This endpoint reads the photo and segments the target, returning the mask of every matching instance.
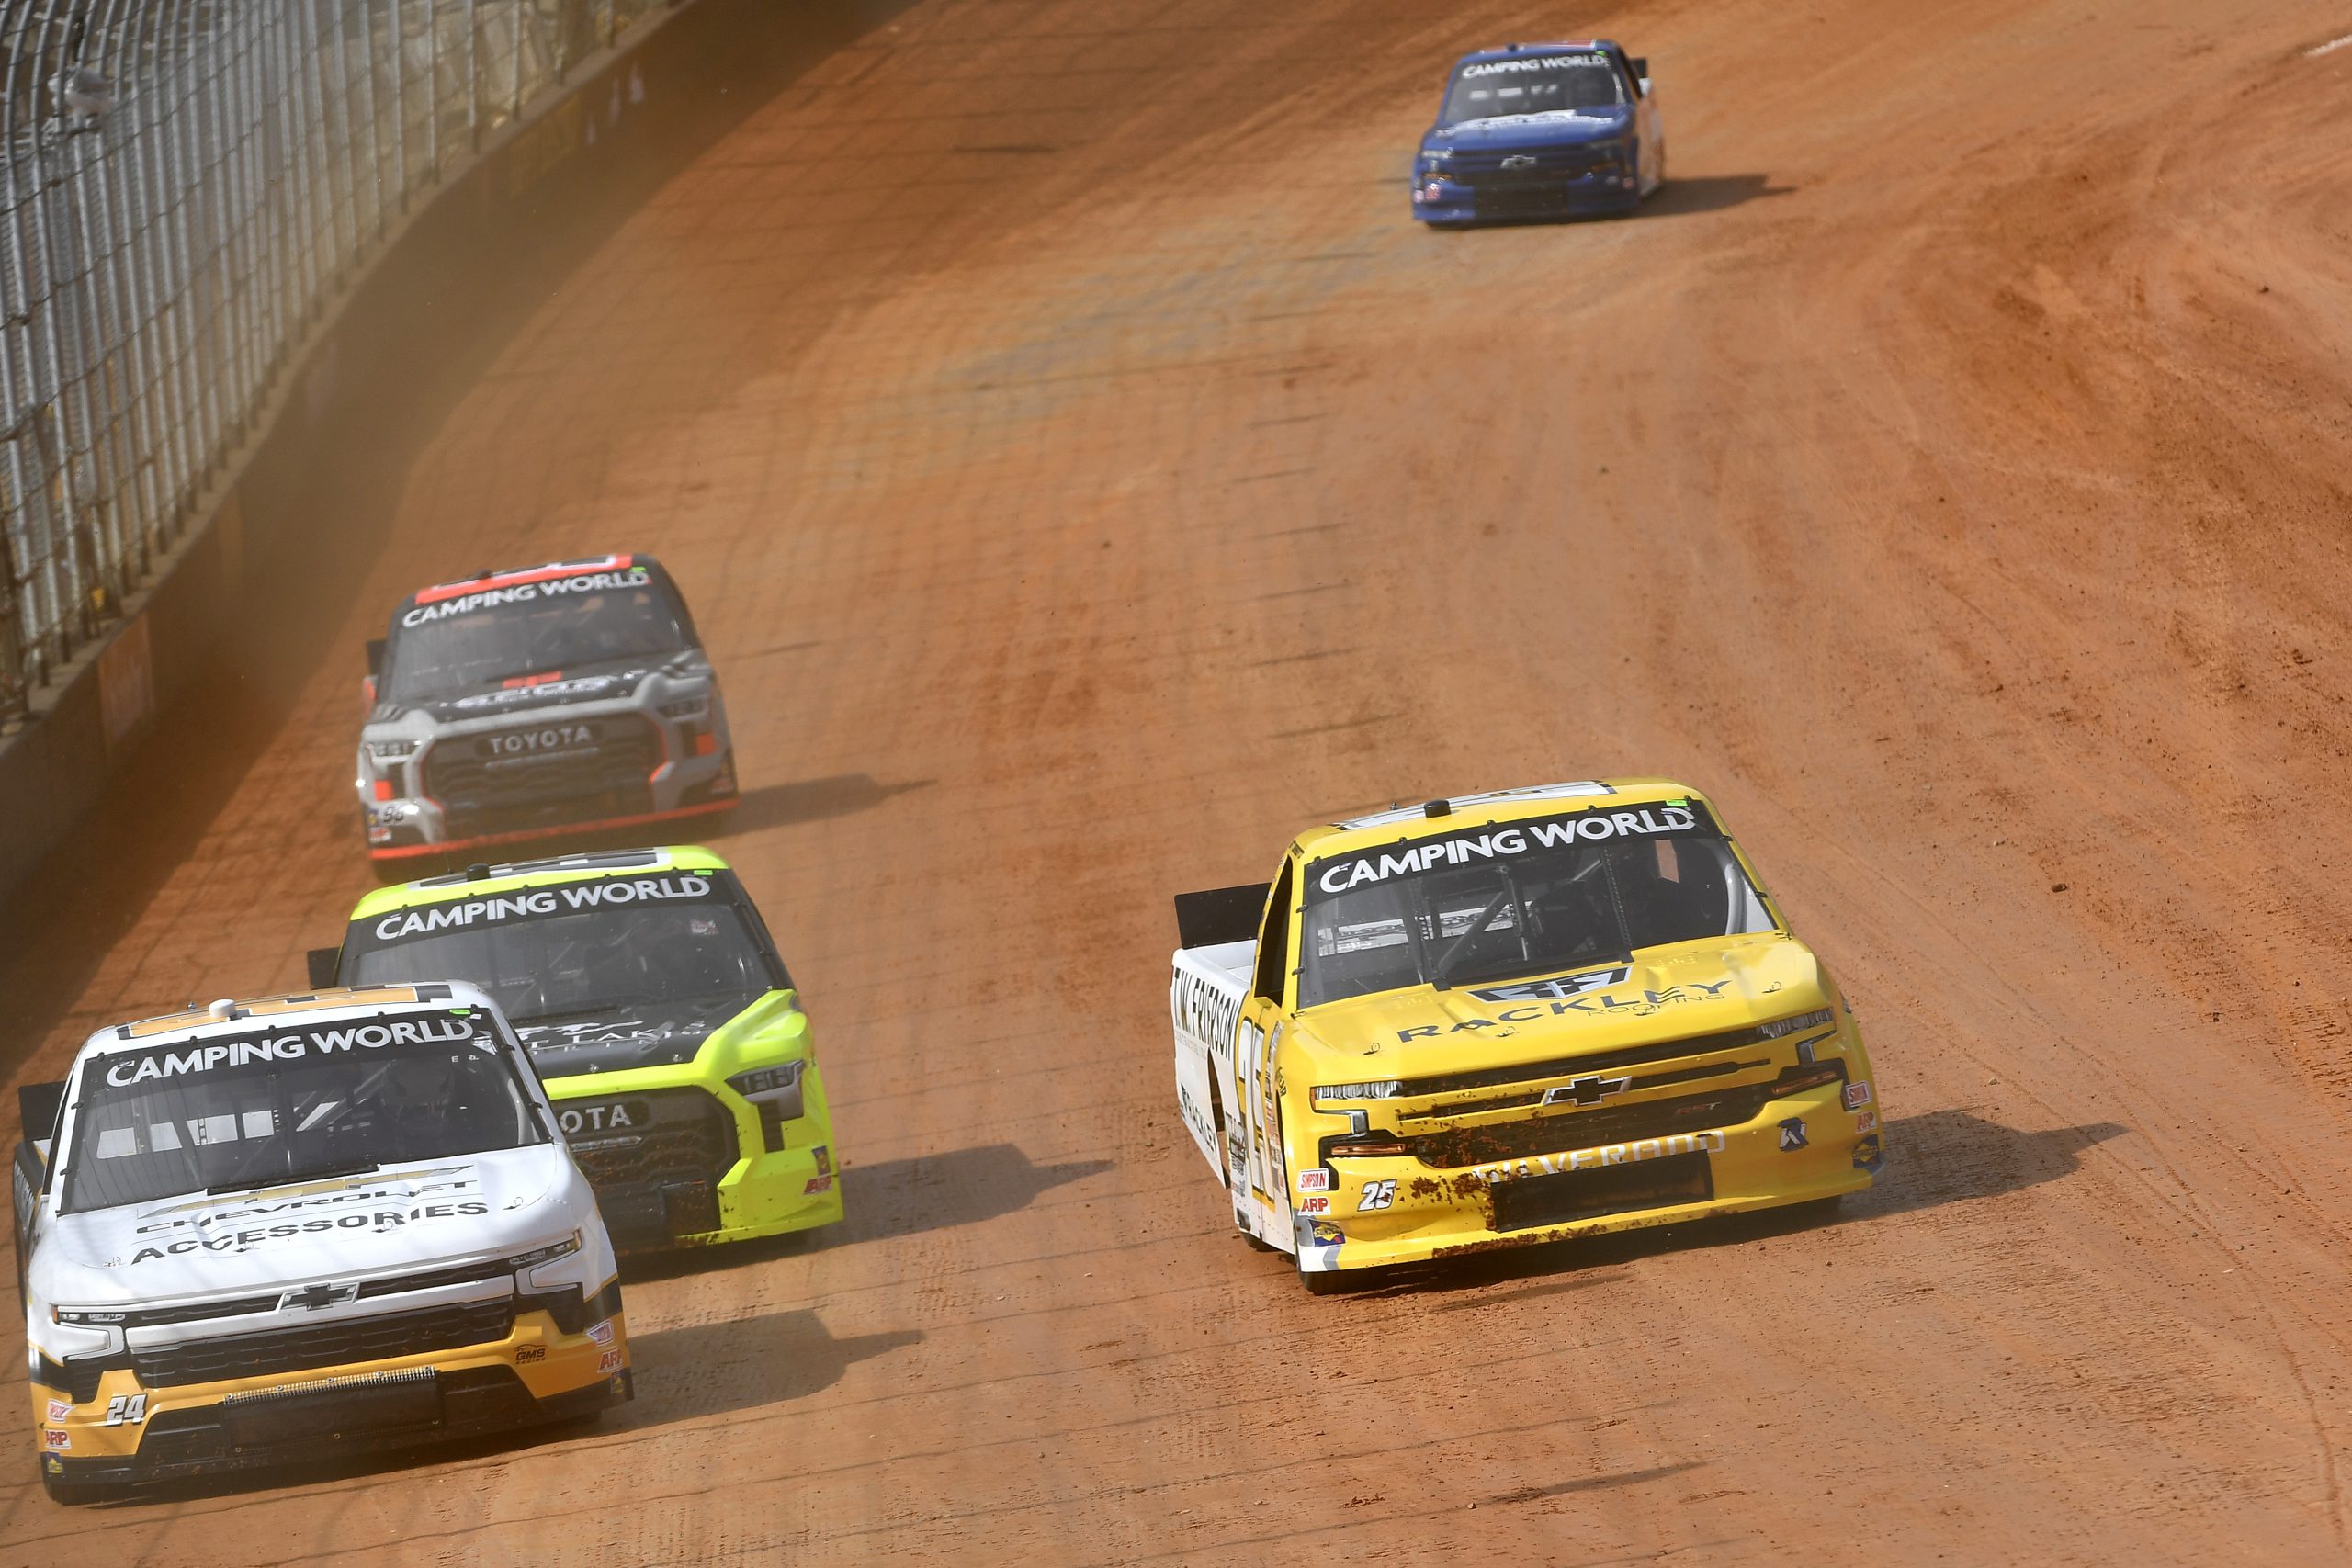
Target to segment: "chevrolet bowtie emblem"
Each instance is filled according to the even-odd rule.
[[[315,1311],[356,1299],[357,1292],[356,1285],[338,1286],[318,1283],[284,1294],[280,1303],[281,1311],[297,1307]]]
[[[1552,1088],[1546,1091],[1542,1103],[1545,1105],[1570,1102],[1589,1107],[1612,1095],[1622,1092],[1630,1086],[1630,1077],[1607,1078],[1597,1076],[1589,1076],[1572,1080],[1567,1084]]]
[[[1534,167],[1538,160],[1532,155],[1520,154],[1508,156],[1501,161],[1500,167],[1505,170],[1516,170]]]

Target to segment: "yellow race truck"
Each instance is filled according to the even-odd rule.
[[[1294,1257],[1306,1288],[1323,1294],[1376,1269],[1504,1247],[1839,1197],[1870,1185],[1884,1154],[1871,1074],[1852,1010],[1813,953],[1797,940],[1706,798],[1681,784],[1629,778],[1456,796],[1306,830],[1291,845],[1271,883],[1180,896],[1171,998],[1179,1111],[1226,1189],[1244,1235]]]

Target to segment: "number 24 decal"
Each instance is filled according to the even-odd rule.
[[[142,1424],[146,1418],[148,1395],[143,1393],[135,1395],[115,1396],[110,1400],[102,1425],[108,1427]]]
[[[1371,1181],[1364,1186],[1358,1207],[1358,1212],[1387,1210],[1393,1203],[1396,1183],[1393,1179]]]

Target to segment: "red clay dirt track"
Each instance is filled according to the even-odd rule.
[[[476,567],[616,547],[656,550],[685,582],[729,687],[750,800],[713,841],[762,897],[818,1017],[853,1218],[812,1248],[751,1247],[665,1264],[628,1287],[640,1398],[596,1428],[65,1511],[40,1494],[18,1391],[5,1562],[2326,1562],[2347,1557],[2352,788],[2346,781],[2352,56],[2343,0],[1637,0],[1585,7],[1405,0],[920,0],[870,7],[582,253],[492,344],[390,490],[383,547],[334,590],[295,669],[223,666],[217,709],[177,719],[20,906],[6,979],[18,1077],[51,1075],[93,1026],[212,995],[291,985],[368,882],[348,791],[361,641],[402,591]],[[1753,1221],[1493,1258],[1410,1288],[1319,1301],[1238,1239],[1174,1111],[1164,999],[1172,892],[1263,876],[1298,825],[1392,799],[1611,772],[1666,772],[1709,787],[1862,1012],[1890,1115],[1887,1173],[1833,1224]],[[1674,183],[1634,220],[1438,236],[1408,223],[1402,170],[1453,51],[1572,28],[1609,33],[1655,61]]]

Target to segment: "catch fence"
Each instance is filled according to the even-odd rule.
[[[195,515],[198,502],[253,423],[304,333],[401,216],[535,99],[644,17],[684,0],[0,0],[0,733],[25,719],[28,698],[83,645],[103,634]]]

